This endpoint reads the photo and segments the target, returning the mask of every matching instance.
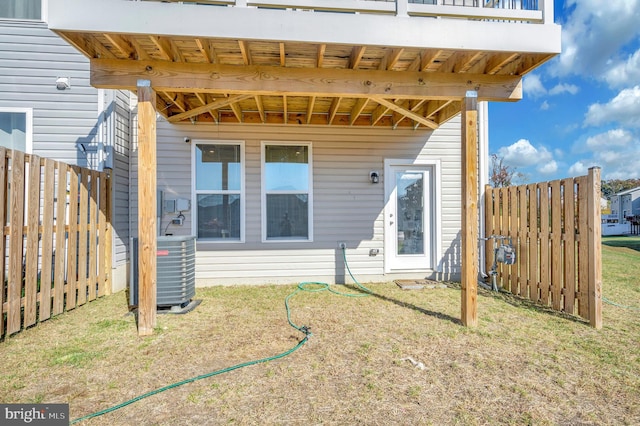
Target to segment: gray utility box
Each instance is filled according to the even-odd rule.
[[[157,291],[157,308],[182,307],[188,305],[195,295],[195,236],[159,236],[157,240],[157,277],[156,281]],[[133,306],[138,306],[138,287],[139,283],[138,256],[138,238],[131,237],[131,254],[129,304]]]

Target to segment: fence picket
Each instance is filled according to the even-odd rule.
[[[529,255],[528,259],[529,263],[529,298],[537,303],[540,299],[539,290],[538,266],[539,252],[539,240],[538,219],[539,215],[538,210],[538,190],[536,184],[528,184],[529,206]]]
[[[564,232],[563,236],[564,246],[564,311],[574,315],[575,305],[575,255],[575,198],[574,183],[572,179],[563,180],[564,190]]]
[[[36,323],[37,311],[38,275],[39,247],[40,198],[40,178],[41,174],[40,165],[40,158],[35,155],[31,155],[29,161],[28,188],[27,230],[25,260],[25,273],[24,277],[25,287],[24,322],[24,326],[27,327]]]
[[[66,309],[73,309],[77,303],[77,273],[78,215],[78,179],[79,167],[72,165],[69,169],[69,186],[68,231],[68,250],[67,273],[67,302]]]
[[[528,285],[529,281],[528,260],[529,254],[528,225],[528,219],[529,215],[528,208],[527,185],[518,187],[519,207],[519,240],[520,254],[517,256],[519,273],[518,272],[519,290],[519,295],[523,297],[529,297],[529,289]]]
[[[550,209],[549,208],[549,189],[546,182],[538,185],[540,190],[540,214],[539,218],[540,224],[540,299],[543,304],[547,305],[549,301],[550,278],[549,274],[550,270],[550,258],[549,237],[550,233],[549,220]]]
[[[560,180],[551,181],[551,209],[552,233],[551,270],[551,288],[552,306],[554,310],[560,310],[562,306],[561,301],[561,293],[563,286],[563,264],[562,241],[562,222],[563,218],[562,199],[562,194]]]
[[[2,185],[0,188],[0,224],[2,232],[0,232],[0,335],[4,335],[5,329],[5,319],[4,321],[5,303],[4,296],[6,287],[5,278],[6,240],[5,226],[6,220],[7,183],[7,152],[4,147],[0,147],[0,185]]]
[[[509,189],[509,231],[507,235],[511,238],[512,243],[517,245],[518,237],[517,233],[518,231],[518,191],[516,186],[511,186]],[[511,292],[514,294],[518,294],[518,264],[513,264],[508,267],[509,273],[509,280]]]
[[[106,292],[105,285],[105,275],[106,273],[105,266],[107,258],[106,253],[106,236],[107,204],[107,179],[103,174],[99,179],[99,206],[98,229],[98,297],[104,296]]]
[[[85,169],[81,170],[80,201],[80,220],[78,240],[78,280],[77,284],[78,292],[78,296],[77,305],[85,304],[87,300],[87,273],[88,227],[88,195],[89,171]]]
[[[52,276],[53,246],[53,228],[54,206],[55,165],[54,160],[44,159],[43,203],[43,212],[42,217],[43,227],[41,239],[42,250],[41,259],[41,271],[40,302],[39,317],[40,321],[50,318],[51,314],[51,298]]]
[[[63,163],[58,163],[58,172],[56,209],[55,226],[55,258],[54,267],[53,314],[56,315],[62,313],[64,309],[64,293],[65,265],[66,225],[67,173],[67,165]]]
[[[24,210],[24,153],[14,150],[11,156],[11,171],[10,175],[11,181],[9,247],[8,281],[7,297],[8,299],[7,320],[7,334],[15,333],[21,329],[21,303],[23,283],[22,278],[23,240]]]
[[[582,317],[588,317],[589,312],[588,305],[588,268],[584,266],[590,259],[583,253],[588,253],[587,230],[588,225],[587,210],[587,204],[588,186],[585,178],[577,179],[578,185],[578,263],[579,267],[578,272],[578,314]]]
[[[96,234],[97,232],[97,214],[98,192],[97,172],[91,170],[90,203],[90,212],[89,247],[89,262],[88,266],[89,270],[89,282],[88,300],[93,300],[96,298],[97,270]]]
[[[507,235],[509,227],[509,213],[508,188],[500,188],[500,213],[501,217],[500,226],[500,230],[499,235]],[[508,267],[501,263],[499,263],[498,266],[498,286],[508,290]]]

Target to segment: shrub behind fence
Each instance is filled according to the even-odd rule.
[[[0,148],[0,222],[3,226],[0,235],[0,337],[4,337],[108,293],[111,288],[111,266],[110,185],[108,173],[89,170],[14,150]]]
[[[591,168],[587,176],[502,188],[487,187],[485,194],[485,235],[508,235],[516,248],[517,260],[515,265],[499,265],[497,279],[498,285],[514,294],[551,307],[555,310],[578,315],[586,319],[596,328],[601,328],[602,321],[601,234],[600,207],[600,168]],[[493,245],[489,240],[486,245],[486,267],[488,272],[493,261]]]

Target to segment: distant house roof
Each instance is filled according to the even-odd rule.
[[[640,186],[638,187],[637,187],[629,189],[616,193],[615,195],[618,196],[630,194],[635,192],[640,191]]]

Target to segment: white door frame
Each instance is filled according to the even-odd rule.
[[[431,270],[436,271],[440,270],[442,224],[441,217],[441,165],[439,159],[426,159],[422,160],[408,159],[384,159],[384,188],[385,204],[383,222],[384,220],[384,248],[385,258],[384,267],[385,273],[398,272],[426,271]],[[423,268],[410,267],[406,269],[393,267],[392,257],[395,257],[396,236],[391,231],[391,221],[395,222],[395,216],[393,197],[395,197],[396,191],[392,175],[394,167],[401,167],[429,169],[432,173],[429,186],[425,194],[429,197],[428,203],[431,207],[429,224],[429,237],[430,243],[429,247],[431,268],[427,265]]]

